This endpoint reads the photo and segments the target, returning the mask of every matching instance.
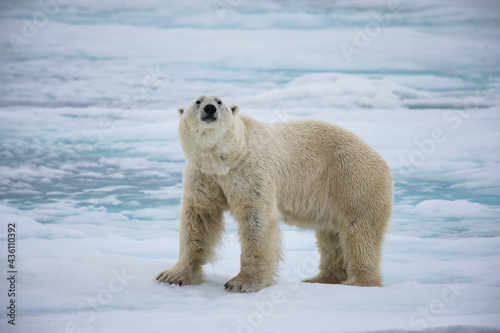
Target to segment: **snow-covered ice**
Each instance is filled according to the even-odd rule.
[[[334,1],[140,1],[32,0],[0,3],[1,68],[0,103],[0,206],[1,332],[489,332],[500,331],[500,2],[491,0],[469,1],[348,0]],[[206,280],[199,286],[175,287],[154,283],[154,275],[176,262],[178,254],[178,218],[184,157],[178,141],[176,108],[206,92],[240,105],[241,111],[265,122],[310,118],[334,122],[357,133],[386,158],[395,178],[395,203],[383,259],[384,288],[368,288],[300,283],[317,272],[318,255],[313,234],[282,225],[285,258],[280,267],[280,283],[259,292],[241,295],[225,292],[222,285],[239,271],[239,248],[235,222],[227,215],[227,232],[216,263],[206,266]],[[8,324],[9,289],[8,226],[16,224],[16,326]]]

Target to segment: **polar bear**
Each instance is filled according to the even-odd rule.
[[[183,177],[183,192],[179,222],[180,252],[178,263],[157,275],[156,281],[180,285],[198,284],[202,279],[202,266],[212,259],[224,229],[223,214],[227,210],[238,223],[238,232],[241,245],[241,266],[239,274],[224,285],[226,290],[237,292],[253,292],[274,284],[279,261],[282,256],[279,221],[315,231],[320,255],[319,274],[304,282],[339,284],[362,286],[382,286],[380,267],[383,240],[390,217],[393,197],[393,183],[390,171],[384,159],[356,135],[336,125],[314,120],[304,120],[270,124],[265,124],[241,114],[237,105],[229,105],[217,96],[205,95],[197,98],[186,106],[178,109],[180,117],[179,131],[180,141],[187,161]]]

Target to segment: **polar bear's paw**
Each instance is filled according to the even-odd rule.
[[[343,269],[337,268],[327,272],[321,272],[317,275],[314,277],[303,280],[303,282],[310,283],[333,284],[340,284],[347,279],[347,274],[345,270]]]
[[[352,277],[341,283],[344,285],[356,286],[367,287],[382,287],[382,282],[381,277],[376,274],[372,276]]]
[[[188,270],[180,270],[173,267],[173,268],[165,270],[158,274],[155,279],[161,283],[169,284],[173,284],[181,286],[186,285],[199,284],[203,276],[195,274]]]
[[[310,283],[330,284],[341,284],[342,282],[342,280],[333,276],[325,275],[317,275],[317,276],[303,280],[303,282]]]
[[[243,274],[241,273],[227,282],[224,287],[227,291],[234,292],[239,292],[244,293],[255,292],[267,287],[275,283],[274,279],[265,279],[257,277],[253,277],[248,274]]]

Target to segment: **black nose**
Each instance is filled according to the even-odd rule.
[[[216,113],[217,110],[215,106],[211,104],[209,104],[204,107],[204,111],[207,115],[212,116]]]

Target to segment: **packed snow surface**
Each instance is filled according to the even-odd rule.
[[[499,1],[364,0],[346,1],[159,1],[32,0],[0,2],[0,206],[1,332],[491,332],[500,331],[500,5]],[[157,284],[153,276],[175,263],[178,256],[178,219],[184,158],[177,136],[177,108],[201,94],[215,94],[241,107],[241,112],[267,123],[310,118],[336,123],[359,135],[387,159],[395,180],[394,210],[384,249],[382,289],[300,283],[317,273],[318,256],[313,233],[283,225],[284,255],[278,284],[253,294],[235,294],[224,291],[223,284],[239,272],[239,247],[236,224],[228,214],[225,239],[216,262],[206,266],[206,278],[201,285],[180,287]],[[7,256],[15,244],[15,262]],[[15,304],[15,320],[9,306]]]

